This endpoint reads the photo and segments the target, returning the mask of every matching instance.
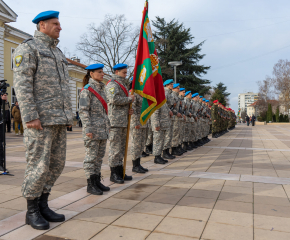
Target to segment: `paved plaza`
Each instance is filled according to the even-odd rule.
[[[106,192],[101,196],[90,195],[86,191],[86,180],[82,166],[84,155],[84,147],[80,128],[74,128],[72,132],[68,132],[67,151],[67,160],[65,169],[53,188],[49,204],[56,212],[66,214],[66,223],[50,223],[51,227],[48,231],[38,231],[24,224],[26,202],[20,191],[25,169],[25,151],[21,137],[11,134],[7,134],[7,163],[9,171],[16,176],[0,176],[0,240],[12,239],[19,240],[33,239],[44,240],[77,239],[110,240],[118,239],[129,240],[190,240],[194,239],[213,240],[290,240],[290,234],[290,126],[286,124],[253,127],[242,125],[219,138],[213,140],[206,145],[177,158],[165,165],[154,165],[152,156],[142,159],[143,165],[151,170],[146,174],[134,174],[133,180],[122,185],[112,184],[109,180],[110,171],[107,162],[107,153],[103,162],[102,171],[105,184],[110,185],[112,191]],[[132,163],[129,152],[127,173],[131,174]]]

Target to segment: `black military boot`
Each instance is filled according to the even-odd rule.
[[[195,142],[191,142],[191,146],[193,149],[198,147],[197,146],[196,147]]]
[[[27,207],[26,220],[26,224],[31,225],[32,228],[39,230],[45,230],[49,229],[49,222],[41,215],[38,203],[39,199],[40,198],[36,198],[33,200],[27,200]]]
[[[183,142],[181,145],[181,149],[185,152],[183,153],[187,152],[186,147]]]
[[[177,158],[172,154],[170,152],[170,148],[167,149],[167,154],[171,156],[172,158],[173,159]]]
[[[39,210],[44,219],[50,222],[61,222],[65,221],[65,216],[62,214],[58,214],[54,212],[54,211],[50,209],[48,205],[48,201],[49,193],[42,193],[42,194],[39,198],[38,207],[39,205]]]
[[[123,184],[124,182],[123,177],[122,179],[122,175],[119,174],[119,166],[115,167],[111,167],[111,172],[110,181],[115,182],[113,183]]]
[[[182,154],[180,151],[179,152],[177,147],[172,147],[172,155],[179,156],[183,155]]]
[[[89,179],[87,179],[87,192],[92,194],[95,195],[103,195],[103,191],[96,185],[96,176],[97,178],[96,174],[92,174],[94,175],[91,175]]]
[[[146,153],[148,154],[152,154],[153,149],[153,145],[151,144],[147,146],[146,147]]]
[[[186,150],[190,150],[189,151],[193,150],[193,149],[189,143],[190,142],[186,142]]]
[[[144,170],[142,171],[148,172],[149,170],[148,169],[143,167],[141,164],[141,159],[139,157],[139,165],[141,168],[142,169]]]
[[[147,154],[144,150],[141,155],[142,157],[146,157],[150,155],[148,154]]]
[[[154,161],[155,164],[165,164],[169,161],[165,162],[167,161],[161,157],[161,155],[157,156],[155,156]]]
[[[166,159],[174,159],[174,157],[172,157],[169,153],[169,149],[165,149],[167,150],[163,150],[163,154],[162,157]]]
[[[110,191],[110,188],[106,186],[104,186],[101,182],[101,177],[102,179],[101,174],[101,173],[97,174],[96,175],[95,182],[97,187],[101,190],[104,191]]]
[[[140,162],[140,158],[135,159],[137,160],[132,160],[133,165],[132,169],[132,172],[141,173],[146,173],[146,171],[144,171],[141,167]]]
[[[123,165],[118,166],[119,168],[119,173],[122,178],[123,178],[123,174],[124,168],[123,170]],[[131,181],[133,179],[132,176],[127,176],[125,173],[124,181]]]

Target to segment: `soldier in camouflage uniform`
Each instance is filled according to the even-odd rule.
[[[149,154],[147,155],[152,154],[153,148],[153,132],[151,126],[151,119],[148,119],[147,123],[148,125],[146,137],[146,148],[145,153]]]
[[[170,123],[170,127],[166,130],[165,136],[165,140],[163,149],[163,153],[162,157],[166,159],[173,159],[176,157],[173,155],[171,155],[170,150],[172,142],[173,130],[173,125],[171,120],[168,122]],[[165,92],[166,102],[168,107],[168,111],[171,119],[173,116],[173,111],[172,113],[174,103],[173,96],[172,98],[173,80],[171,79],[167,80],[166,80],[163,85],[165,86],[164,88]]]
[[[172,108],[173,116],[171,119],[172,119],[173,130],[172,141],[172,155],[174,155],[179,156],[183,154],[183,150],[182,152],[179,145],[180,133],[180,118],[182,118],[181,109],[182,108],[180,99],[179,98],[179,92],[180,90],[179,83],[173,85],[172,97],[173,103],[174,103]]]
[[[219,119],[218,111],[218,100],[214,100],[213,103],[214,104],[211,109],[212,123],[212,136],[213,138],[217,138],[218,136],[219,129],[218,124],[218,117]]]
[[[22,121],[24,126],[24,141],[26,149],[26,159],[27,163],[24,181],[22,187],[22,195],[26,198],[27,202],[26,224],[30,225],[36,229],[43,230],[49,228],[49,222],[61,222],[65,220],[65,216],[61,214],[57,214],[48,207],[48,197],[54,184],[62,172],[65,165],[66,153],[66,126],[73,125],[73,121],[69,85],[69,77],[66,58],[57,47],[59,35],[61,28],[58,19],[59,12],[50,11],[39,14],[33,21],[37,26],[38,31],[35,32],[34,38],[28,39],[18,46],[15,51],[13,60],[14,82],[16,94],[21,112]]]
[[[154,161],[154,163],[159,164],[166,164],[168,161],[162,158],[161,155],[164,145],[166,131],[170,128],[170,115],[168,111],[168,107],[166,103],[161,108],[157,109],[151,116],[151,125],[153,133],[153,155],[155,156]]]
[[[127,64],[118,64],[112,68],[116,73],[112,75],[112,79],[108,82],[105,89],[108,105],[108,116],[110,121],[111,127],[109,135],[110,146],[109,151],[109,156],[108,160],[111,170],[111,174],[110,181],[121,184],[128,180],[132,180],[132,177],[125,175],[124,180],[123,179],[123,157],[124,159],[126,141],[128,121],[128,114],[133,114],[133,109],[129,110],[130,104],[134,101],[135,97],[134,95],[130,95],[128,90],[126,81],[127,71]]]
[[[130,129],[132,141],[131,151],[132,159],[133,166],[132,171],[138,173],[145,173],[149,170],[147,169],[142,167],[140,163],[142,155],[142,153],[144,149],[146,141],[147,127],[148,124],[142,125],[140,121],[142,104],[143,98],[142,96],[134,92],[135,100],[132,105],[132,110],[133,108],[134,114],[131,116]],[[132,90],[131,88],[130,92],[130,94]],[[133,78],[131,78],[132,82]],[[132,86],[129,87],[132,88]]]
[[[187,150],[191,150],[193,149],[189,143],[190,142],[190,138],[192,129],[191,116],[192,118],[191,109],[191,95],[192,97],[191,91],[187,91],[185,94],[184,101],[185,107],[186,105],[185,112],[186,119],[185,126],[184,137],[183,139],[184,145],[186,149]]]
[[[84,144],[86,149],[86,153],[84,161],[84,169],[88,184],[87,188],[87,192],[96,195],[102,195],[104,190],[109,192],[110,188],[105,186],[101,183],[101,170],[102,160],[105,154],[107,141],[110,128],[110,123],[107,114],[107,107],[105,91],[105,84],[102,83],[104,74],[103,70],[104,64],[92,64],[86,68],[87,72],[83,80],[83,88],[80,94],[79,101],[79,113],[82,123]]]
[[[192,131],[191,144],[192,148],[196,148],[199,146],[196,144],[197,138],[197,120],[198,122],[197,108],[196,101],[194,99],[198,94],[199,93],[194,93],[193,95],[192,93],[191,105],[192,105],[191,109],[192,119]]]
[[[184,101],[185,89],[186,88],[180,88],[179,97],[181,104],[181,109],[182,118],[180,120],[180,137],[179,141],[180,149],[183,153],[187,152],[186,147],[187,146],[183,145],[185,133],[186,121],[186,117],[185,113],[186,109],[186,105]]]

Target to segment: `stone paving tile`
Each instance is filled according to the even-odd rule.
[[[154,232],[146,239],[149,240],[192,240],[196,239],[196,240],[199,238],[193,238],[189,237],[181,236],[170,234],[160,233]]]
[[[180,206],[176,205],[170,212],[168,215],[169,217],[178,218],[190,219],[194,220],[198,220],[207,221],[210,215],[212,210],[211,209],[192,207],[184,206]]]
[[[284,240],[289,240],[290,238],[290,233],[276,231],[272,231],[260,229],[255,229],[254,232],[254,239],[257,240],[271,240],[275,239]]]
[[[139,203],[140,201],[125,199],[118,199],[113,197],[108,199],[107,200],[100,203],[101,204],[96,205],[97,208],[105,208],[118,210],[122,210],[126,211],[129,210]]]
[[[174,206],[175,205],[167,204],[158,203],[148,202],[141,202],[138,204],[129,211],[134,212],[143,213],[157,215],[162,216],[166,216],[171,210]]]
[[[218,200],[215,205],[214,209],[218,210],[231,211],[236,212],[249,213],[253,213],[253,204],[251,203],[244,202],[228,201],[222,200]]]

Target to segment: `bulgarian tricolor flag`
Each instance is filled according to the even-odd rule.
[[[166,101],[161,70],[157,53],[155,46],[148,16],[148,0],[146,0],[144,9],[143,14],[140,32],[135,65],[132,85],[132,89],[143,97],[141,113],[140,121],[143,126],[154,112],[156,110],[162,106]]]

